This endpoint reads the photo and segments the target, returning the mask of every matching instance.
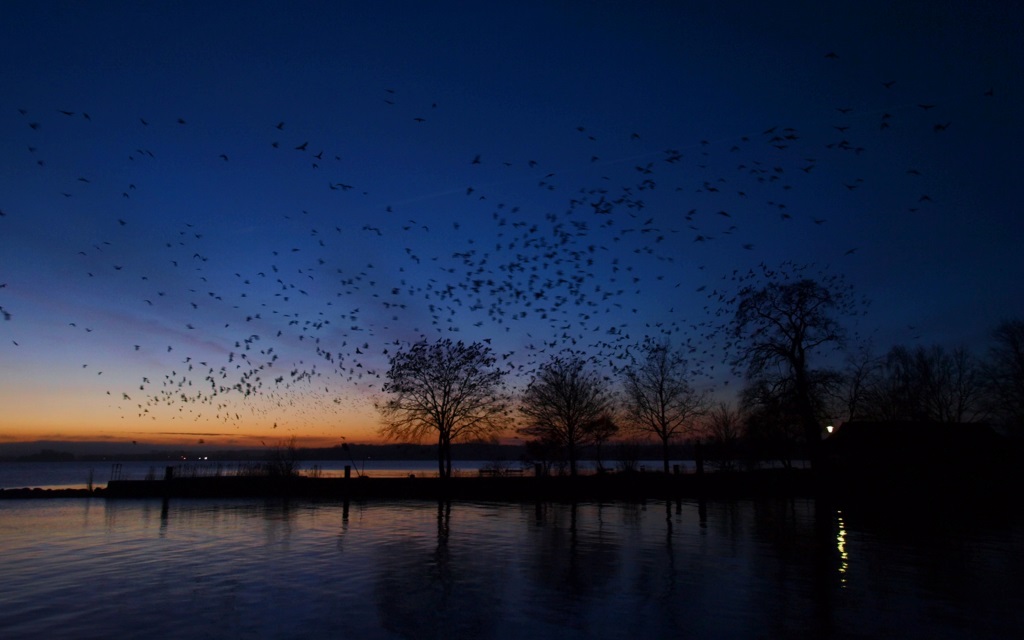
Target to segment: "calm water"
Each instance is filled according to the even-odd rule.
[[[879,638],[1010,638],[1024,629],[1024,536],[1019,518],[985,523],[952,515],[930,521],[870,519],[805,500],[698,503],[539,505],[416,502],[332,503],[241,501],[116,501],[62,500],[0,501],[0,638],[307,638],[316,636],[361,638]]]

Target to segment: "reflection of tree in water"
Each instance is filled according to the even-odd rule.
[[[230,502],[223,504],[210,501],[192,501],[164,498],[159,507],[160,536],[166,536],[169,531],[182,530],[208,531],[240,521],[244,521],[246,530],[258,525],[262,527],[263,541],[266,545],[288,545],[292,537],[295,518],[299,513],[294,504],[285,499],[279,500],[270,499],[260,502]],[[109,529],[117,526],[116,515],[121,508],[128,514],[136,506],[129,503],[122,505],[115,500],[104,505]],[[144,506],[144,514],[157,503]]]
[[[621,570],[620,556],[621,540],[617,538],[618,526],[604,527],[604,511],[602,505],[581,505],[539,504],[536,508],[536,525],[531,530],[526,542],[532,546],[529,558],[532,584],[537,590],[530,608],[546,623],[584,630],[588,600],[604,598]]]
[[[665,542],[663,547],[654,546],[645,550],[636,579],[635,589],[641,593],[645,588],[655,606],[651,608],[658,614],[660,628],[665,630],[682,631],[693,623],[688,607],[678,605],[688,600],[687,587],[694,584],[692,580],[688,582],[679,575],[681,565],[686,563],[687,556],[677,553],[676,529],[682,529],[676,525],[677,517],[681,515],[682,503],[666,500],[664,506]],[[694,576],[693,565],[685,568],[687,576]]]
[[[819,514],[813,501],[780,498],[757,500],[752,503],[752,529],[755,543],[770,548],[770,553],[750,553],[750,570],[758,583],[767,587],[750,601],[751,614],[759,620],[768,634],[775,637],[818,635],[828,636],[835,633],[831,602],[833,589],[838,586],[835,562],[835,537],[828,534],[835,513]],[[830,525],[819,524],[818,519],[824,517]]]
[[[268,502],[264,505],[263,520],[265,538],[268,544],[279,544],[288,545],[292,536],[292,529],[295,512],[292,504],[286,500],[278,502]]]
[[[715,637],[715,625],[708,614],[714,604],[704,588],[709,571],[715,571],[704,564],[701,544],[706,539],[697,503],[667,500],[662,504],[650,503],[647,519],[638,524],[637,536],[642,536],[661,527],[657,534],[637,542],[625,540],[626,547],[637,549],[636,559],[630,573],[627,597],[633,601],[637,616],[631,627],[636,636],[665,637]]]
[[[495,623],[500,617],[500,579],[498,567],[472,548],[451,547],[451,502],[438,502],[436,538],[426,543],[425,538],[409,536],[384,545],[381,555],[382,568],[377,580],[376,599],[382,627],[404,638],[487,638],[493,636]]]

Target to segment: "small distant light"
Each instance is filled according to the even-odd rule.
[[[826,428],[827,433],[831,434],[832,433],[834,429],[833,425],[827,425]]]

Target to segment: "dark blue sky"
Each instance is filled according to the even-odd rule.
[[[0,211],[0,305],[12,318],[0,324],[1,435],[157,440],[171,433],[238,445],[288,432],[310,437],[370,437],[376,421],[369,403],[395,342],[435,336],[489,340],[504,362],[522,372],[564,346],[579,349],[606,363],[647,335],[692,345],[697,381],[717,389],[735,388],[720,337],[708,333],[737,284],[732,274],[789,260],[842,275],[872,304],[849,325],[882,352],[894,343],[985,346],[987,333],[1002,319],[1024,316],[1019,249],[1024,224],[1015,192],[1021,165],[1022,10],[1007,3],[852,3],[841,8],[813,3],[481,3],[144,3],[7,2],[0,4]]]

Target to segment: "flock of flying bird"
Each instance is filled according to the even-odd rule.
[[[294,134],[285,118],[249,135],[261,150],[224,149],[197,159],[216,181],[218,166],[269,164],[304,173],[331,205],[281,210],[270,224],[272,239],[229,238],[221,221],[204,218],[154,221],[145,208],[175,188],[153,179],[167,150],[147,144],[149,130],[194,127],[200,115],[164,121],[145,115],[131,122],[109,124],[144,142],[124,148],[127,169],[81,166],[76,175],[54,169],[60,149],[35,142],[32,136],[58,126],[63,137],[88,136],[108,115],[62,108],[22,109],[5,117],[5,126],[29,140],[19,161],[53,177],[54,201],[47,206],[110,211],[91,228],[53,230],[76,238],[77,287],[119,300],[141,323],[165,327],[125,345],[126,356],[167,368],[141,377],[133,387],[106,390],[127,421],[172,416],[190,423],[212,421],[241,429],[256,418],[295,431],[346,405],[365,405],[381,387],[389,356],[415,340],[442,337],[485,341],[518,384],[553,354],[579,353],[611,378],[632,360],[645,340],[667,340],[686,351],[697,386],[729,383],[731,340],[724,329],[740,287],[763,280],[779,264],[770,247],[775,237],[796,234],[812,238],[834,224],[825,214],[791,205],[791,193],[813,184],[840,198],[871,187],[856,171],[874,141],[901,127],[937,137],[955,124],[941,106],[887,97],[899,84],[886,78],[876,86],[877,100],[900,106],[867,114],[839,104],[823,124],[802,128],[783,122],[725,140],[699,140],[655,150],[642,133],[594,131],[584,124],[566,132],[559,159],[508,157],[499,149],[469,153],[451,171],[467,182],[425,197],[388,203],[374,189],[373,179],[343,176],[343,142]],[[401,91],[385,89],[379,102],[401,130],[429,128],[445,107],[426,100],[419,111],[404,104]],[[901,211],[912,214],[932,204],[919,170],[907,166]],[[20,268],[0,257],[0,287],[17,286]],[[19,322],[18,307],[0,291],[0,310],[9,327]],[[95,329],[82,319],[70,318],[66,329],[85,341]],[[15,217],[32,215],[0,204],[0,232]],[[237,228],[265,224],[262,218],[239,215]],[[720,271],[721,255],[729,255],[734,267]],[[103,375],[88,363],[79,363],[88,375]],[[859,247],[846,245],[838,254],[853,255]],[[993,97],[991,90],[977,92],[979,101]]]

